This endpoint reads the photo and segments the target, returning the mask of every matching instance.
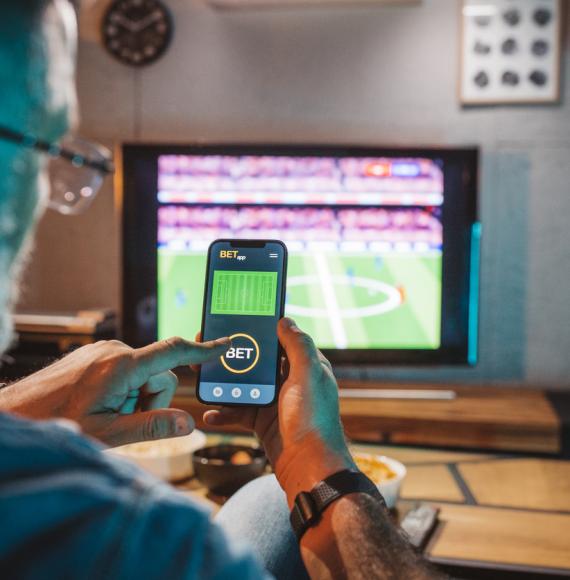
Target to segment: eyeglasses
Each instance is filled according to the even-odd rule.
[[[38,152],[47,154],[50,158],[48,167],[51,189],[49,207],[65,215],[69,215],[82,213],[91,203],[100,189],[105,177],[115,172],[111,152],[101,145],[84,140],[72,135],[67,136],[59,143],[49,143],[29,134],[21,133],[5,127],[0,127],[0,139],[14,143],[21,146]]]

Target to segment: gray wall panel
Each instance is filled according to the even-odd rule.
[[[570,105],[566,97],[570,83],[569,39],[564,39],[563,104],[545,106],[461,108],[457,98],[459,3],[455,0],[424,0],[420,5],[396,7],[269,10],[237,13],[212,11],[202,0],[168,0],[176,18],[176,38],[171,50],[158,64],[137,73],[112,61],[97,42],[97,22],[107,0],[101,0],[83,18],[79,68],[79,92],[83,110],[82,133],[111,143],[125,141],[273,141],[481,145],[482,153],[480,209],[484,228],[481,306],[481,363],[473,369],[364,369],[346,371],[348,375],[401,380],[487,382],[498,386],[512,383],[570,388],[570,310],[567,305],[570,285]],[[41,225],[38,246],[30,268],[24,306],[69,309],[107,304],[118,308],[119,232],[114,220],[111,190],[109,186],[87,217],[66,219],[47,214]]]

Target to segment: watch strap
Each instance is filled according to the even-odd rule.
[[[290,520],[293,530],[299,542],[307,529],[319,521],[326,507],[343,496],[353,493],[365,493],[377,499],[385,508],[385,502],[377,487],[368,477],[358,470],[347,469],[336,473],[321,481],[309,492],[300,492],[295,499],[294,505],[290,515]]]

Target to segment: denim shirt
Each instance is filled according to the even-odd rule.
[[[205,508],[130,464],[102,453],[102,447],[93,441],[53,422],[33,422],[0,413],[0,577],[24,579],[153,579],[179,579],[200,578],[233,580],[265,577],[265,573],[251,554],[230,546],[221,529],[212,522]]]

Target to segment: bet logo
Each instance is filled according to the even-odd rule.
[[[237,333],[230,336],[232,342],[232,346],[225,354],[220,357],[220,360],[225,369],[236,374],[242,374],[251,371],[257,365],[260,355],[260,349],[256,340],[248,334],[242,333]]]
[[[255,349],[251,348],[241,347],[237,348],[231,347],[226,353],[225,357],[228,359],[232,358],[241,359],[248,359],[252,358],[252,354]]]
[[[238,250],[221,250],[218,257],[228,259],[237,258],[238,256]]]

